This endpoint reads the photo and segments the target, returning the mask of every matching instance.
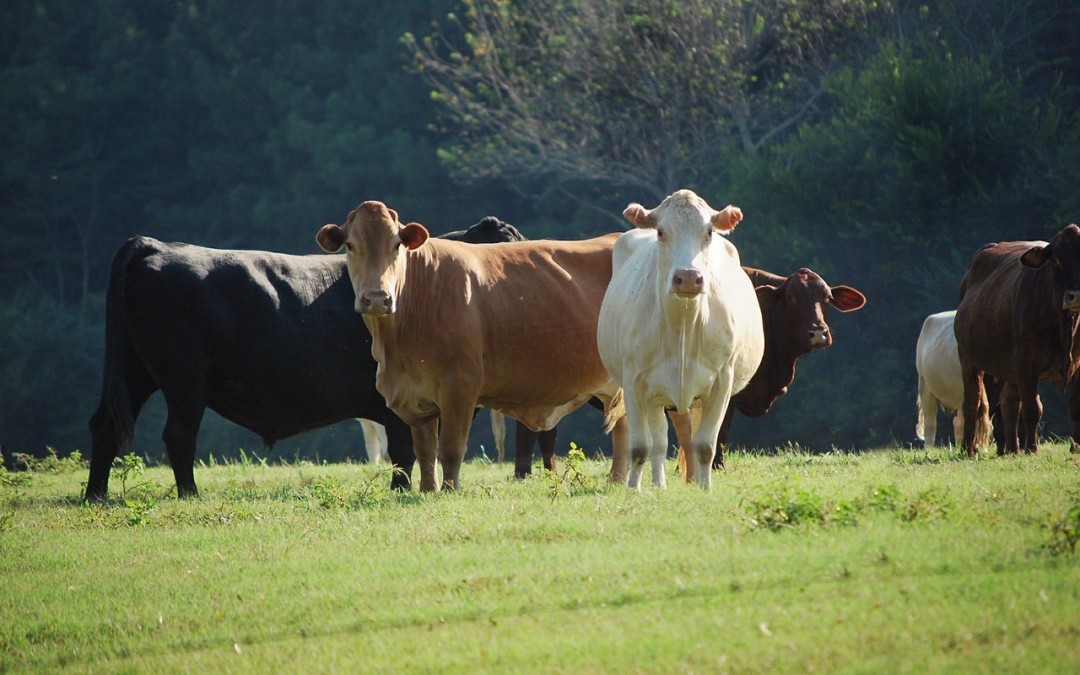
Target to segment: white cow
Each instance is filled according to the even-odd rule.
[[[711,488],[711,465],[716,449],[717,436],[731,396],[746,386],[761,362],[765,348],[761,310],[751,281],[741,267],[738,251],[720,233],[730,232],[742,218],[741,210],[731,205],[718,212],[692,191],[680,189],[650,211],[636,203],[628,206],[623,215],[638,228],[622,235],[613,249],[613,274],[601,307],[598,326],[598,346],[604,366],[623,390],[623,402],[629,427],[631,466],[627,485],[638,490],[646,457],[651,458],[654,485],[666,486],[667,423],[664,408],[682,411],[701,407],[701,420],[695,426],[688,461],[693,463],[698,484],[705,489]]]
[[[917,438],[924,441],[926,446],[936,446],[938,407],[944,409],[947,414],[955,414],[953,425],[957,443],[963,436],[963,418],[962,407],[964,392],[963,382],[954,327],[956,310],[931,314],[924,321],[916,344],[916,366],[918,374],[917,422],[915,432]]]

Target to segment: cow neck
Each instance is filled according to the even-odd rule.
[[[770,330],[770,326],[780,325],[780,321],[773,321],[772,316],[776,309],[768,306],[763,313],[764,333],[764,351],[761,364],[744,390],[744,397],[754,410],[760,410],[757,415],[764,414],[778,397],[786,393],[787,389],[794,380],[798,355],[792,356],[793,351],[781,355],[778,346],[781,342],[782,335],[776,335],[776,329]]]

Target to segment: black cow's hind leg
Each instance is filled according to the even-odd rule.
[[[166,395],[168,415],[163,434],[163,439],[176,482],[178,498],[198,497],[198,491],[194,478],[194,467],[197,436],[204,411],[204,403],[200,400],[196,401],[188,400],[178,401]]]
[[[387,438],[387,452],[393,468],[393,475],[391,479],[391,489],[408,491],[411,487],[411,475],[415,461],[412,433],[410,427],[394,414],[388,410],[383,420]]]

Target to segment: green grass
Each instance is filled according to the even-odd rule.
[[[734,453],[710,495],[682,484],[634,493],[605,484],[606,461],[564,461],[559,475],[513,482],[511,466],[472,462],[462,469],[464,488],[459,494],[390,494],[386,472],[356,464],[274,466],[249,461],[196,468],[202,498],[181,503],[168,492],[173,480],[167,468],[128,469],[125,495],[114,476],[112,502],[103,506],[78,502],[86,472],[74,462],[47,462],[28,473],[0,473],[0,671],[181,672],[607,672],[1075,672],[1080,661],[1080,458],[1061,444],[1047,444],[1038,456],[971,461],[937,450],[813,456],[792,452],[771,456]]]

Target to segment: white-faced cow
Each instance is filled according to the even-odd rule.
[[[418,223],[401,224],[397,213],[379,201],[365,201],[350,213],[345,225],[326,224],[316,237],[323,249],[332,253],[344,246],[356,306],[372,336],[372,353],[379,365],[376,383],[391,409],[412,426],[422,491],[437,491],[436,458],[442,466],[444,488],[457,489],[473,412],[479,406],[497,410],[535,429],[548,429],[595,394],[609,402],[618,390],[600,361],[595,338],[600,305],[611,274],[611,250],[617,234],[578,242],[532,241],[476,246],[430,238],[426,229]]]
[[[628,485],[638,490],[646,458],[651,458],[654,484],[664,487],[667,440],[666,408],[686,413],[692,407],[701,407],[701,420],[692,437],[689,460],[699,485],[709,490],[717,437],[732,395],[745,387],[761,363],[765,347],[762,317],[752,283],[741,267],[737,249],[719,233],[728,233],[743,218],[740,210],[731,205],[718,212],[692,191],[680,189],[651,211],[633,203],[623,213],[638,229],[625,233],[615,246],[613,276],[603,301],[597,338],[604,365],[621,386],[629,430],[631,462]]]
[[[221,250],[136,236],[121,246],[114,259],[107,293],[105,361],[101,400],[90,421],[92,444],[86,499],[106,499],[110,470],[115,457],[130,450],[135,423],[146,400],[161,389],[168,411],[163,438],[180,497],[197,495],[194,470],[197,434],[206,407],[261,436],[269,446],[286,437],[351,418],[366,418],[386,425],[386,447],[395,471],[390,484],[397,489],[408,489],[414,459],[410,429],[388,409],[375,387],[376,363],[371,355],[369,334],[353,308],[354,298],[344,259],[322,256],[295,256],[259,251]],[[511,226],[485,219],[461,236],[475,242],[524,238]]]
[[[786,393],[794,381],[798,359],[811,352],[829,347],[833,344],[833,334],[827,320],[829,307],[845,313],[860,310],[866,303],[866,297],[857,289],[844,285],[831,286],[820,276],[808,268],[802,268],[786,277],[755,268],[742,267],[753,284],[762,315],[765,337],[765,351],[761,364],[745,388],[733,395],[718,436],[713,468],[722,468],[730,436],[730,430],[735,410],[747,417],[759,417],[768,413],[777,399]],[[672,417],[680,431],[680,444],[689,438],[688,419]],[[693,477],[680,446],[680,465],[688,483]]]
[[[962,439],[963,429],[963,395],[964,391],[954,326],[956,310],[934,313],[924,320],[916,345],[916,368],[918,375],[917,418],[915,430],[916,438],[927,446],[937,445],[937,420],[939,407],[953,417],[954,436],[958,445]]]
[[[1005,452],[1037,451],[1037,433],[1043,410],[1038,394],[1038,382],[1045,377],[1063,391],[1080,366],[1080,341],[1077,318],[1080,307],[1080,228],[1071,224],[1056,234],[1049,243],[1040,241],[1014,241],[986,245],[975,254],[961,282],[954,327],[964,387],[963,413],[965,421],[962,447],[972,456],[989,438],[989,406],[983,377],[990,376],[1001,382],[1001,433]],[[1067,397],[1073,446],[1080,440],[1080,391],[1074,380]],[[1020,440],[1017,429],[1022,415],[1024,438]]]

